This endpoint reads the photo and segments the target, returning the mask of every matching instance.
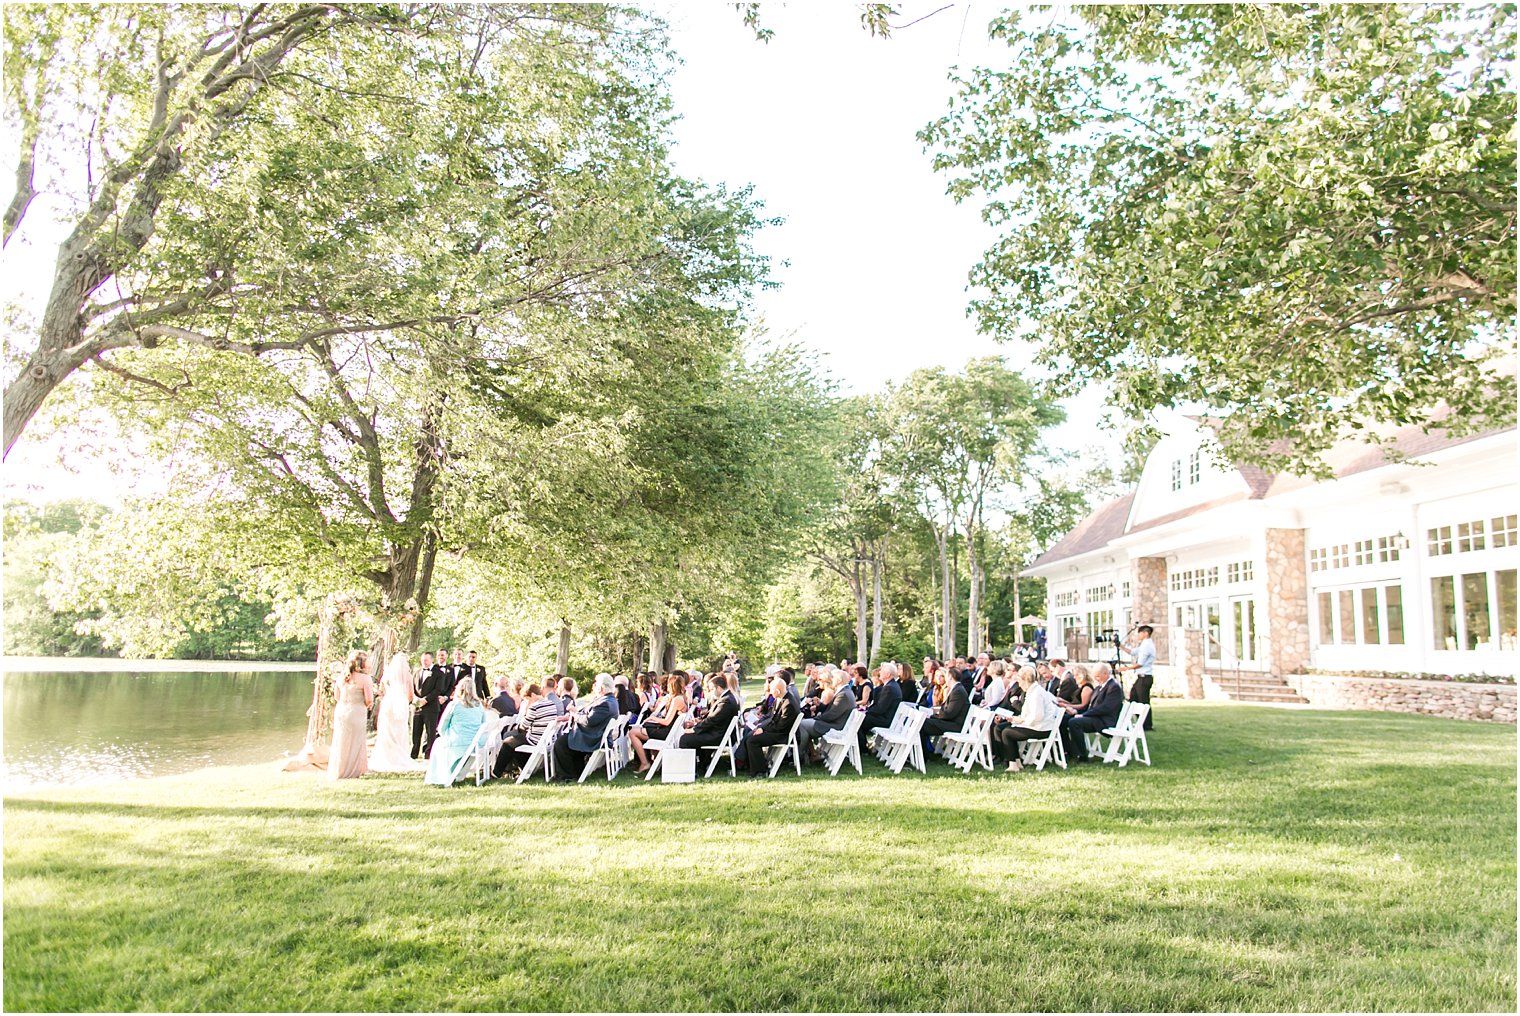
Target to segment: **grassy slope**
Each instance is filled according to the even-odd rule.
[[[930,776],[893,778],[868,759],[865,778],[783,777],[763,786],[724,778],[693,787],[636,783],[627,774],[612,785],[430,788],[406,777],[372,777],[339,785],[266,767],[224,769],[109,788],[47,792],[5,801],[4,1002],[7,1009],[880,1010],[1512,1010],[1516,986],[1515,728],[1389,714],[1300,712],[1162,702],[1156,766],[968,778],[931,768]]]

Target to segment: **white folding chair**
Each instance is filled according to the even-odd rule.
[[[619,716],[616,736],[609,741],[609,747],[606,756],[607,777],[609,781],[614,779],[628,763],[630,755],[628,739],[628,729],[633,718],[629,715]]]
[[[449,781],[451,785],[480,772],[484,759],[486,749],[494,724],[482,721],[465,753],[454,764],[451,770]],[[477,777],[477,787],[483,781]]]
[[[607,779],[611,780],[615,774],[612,770],[612,761],[616,753],[616,744],[618,733],[626,726],[627,718],[621,716],[609,722],[598,747],[589,755],[577,782],[582,784],[595,769],[602,768],[607,772]]]
[[[705,773],[704,778],[712,776],[720,758],[726,755],[730,763],[731,776],[736,778],[737,772],[735,753],[739,744],[740,736],[740,714],[736,714],[731,722],[718,746],[714,748],[710,763]]]
[[[827,769],[831,776],[837,775],[846,759],[852,763],[858,774],[863,772],[859,748],[859,729],[864,720],[865,712],[858,710],[852,710],[843,728],[825,733],[822,738],[825,748]]]
[[[553,744],[558,735],[558,725],[551,725],[543,734],[536,745],[521,745],[515,749],[528,755],[516,782],[518,784],[525,783],[538,768],[542,767],[546,783],[553,777]]]
[[[900,774],[906,764],[910,762],[922,773],[926,772],[920,733],[928,714],[912,707],[902,728],[895,730],[886,730],[878,734],[879,740],[885,742],[886,748],[882,758],[883,763],[895,774]]]
[[[1129,702],[1117,725],[1102,732],[1111,738],[1107,750],[1103,757],[1104,762],[1115,762],[1122,768],[1131,758],[1151,766],[1148,744],[1143,726],[1143,722],[1149,711],[1149,704]]]
[[[653,778],[660,767],[664,749],[670,747],[676,747],[677,743],[684,732],[685,723],[693,714],[693,710],[687,710],[677,717],[671,726],[666,737],[662,739],[649,739],[644,742],[645,751],[656,753],[645,778],[647,782]]]
[[[1103,738],[1106,733],[1110,733],[1115,728],[1109,728],[1104,731],[1084,732],[1083,737],[1088,754],[1093,757],[1105,757],[1107,750]],[[1133,703],[1126,701],[1122,708],[1120,716],[1115,724],[1116,728],[1123,725]]]
[[[1037,771],[1042,771],[1047,762],[1053,761],[1063,769],[1067,769],[1067,763],[1059,723],[1044,739],[1031,739],[1020,743],[1024,764],[1033,764]]]
[[[476,773],[477,787],[490,778],[503,745],[505,732],[513,717],[501,717],[494,721],[488,720],[486,725],[492,728],[485,743],[481,748],[482,756],[478,763]]]
[[[881,735],[900,733],[903,728],[918,711],[914,705],[904,702],[899,705],[888,727],[875,727],[870,730],[869,734],[876,739],[874,746],[878,759],[884,760],[887,753],[888,742],[883,739]]]
[[[989,772],[994,768],[988,731],[993,715],[990,710],[979,707],[971,707],[961,732],[943,734],[940,739],[945,751],[947,761],[967,775],[979,761]]]
[[[799,712],[798,716],[789,732],[787,738],[784,742],[766,747],[766,753],[770,764],[768,776],[772,778],[776,777],[789,752],[792,756],[797,775],[801,776],[801,752],[797,740],[797,736],[803,716]]]

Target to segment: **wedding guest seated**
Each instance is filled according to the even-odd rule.
[[[555,779],[559,782],[575,782],[579,777],[588,757],[601,746],[608,724],[619,715],[618,707],[610,674],[600,674],[593,681],[590,700],[574,711],[568,731],[556,740],[553,748]]]
[[[514,727],[505,737],[493,771],[493,776],[500,778],[516,770],[521,764],[516,749],[523,746],[536,746],[549,729],[558,722],[559,716],[554,704],[545,696],[541,687],[535,683],[529,683],[524,689]]]
[[[1088,667],[1079,664],[1071,667],[1069,679],[1074,679],[1076,699],[1070,700],[1066,699],[1064,694],[1067,690],[1066,679],[1063,679],[1062,686],[1063,697],[1058,702],[1065,712],[1073,714],[1085,710],[1090,704],[1096,689],[1095,681]]]
[[[440,721],[439,732],[431,750],[425,782],[448,787],[452,782],[451,775],[456,765],[466,754],[486,716],[486,710],[476,695],[474,678],[464,677],[455,684],[451,700]]]
[[[965,683],[956,677],[949,668],[941,668],[936,674],[936,703],[929,718],[924,721],[921,731],[925,760],[932,756],[932,738],[944,733],[959,732],[964,726],[970,707],[970,698]]]
[[[995,719],[989,733],[993,754],[998,761],[1006,763],[1006,772],[1017,772],[1021,770],[1020,750],[1024,741],[1043,739],[1061,723],[1062,714],[1057,701],[1039,682],[1035,670],[1026,666],[1020,669],[1017,682],[1023,693],[1023,706],[1017,716],[1010,721],[1000,716]]]
[[[1079,678],[1080,674],[1085,668],[1078,664],[1070,664],[1065,667],[1061,679],[1058,696],[1063,702],[1071,704],[1081,704],[1081,687]]]
[[[685,682],[682,675],[672,674],[665,678],[665,693],[643,724],[629,730],[629,743],[637,759],[636,773],[648,772],[650,761],[644,745],[649,739],[664,740],[669,737],[671,724],[686,711]]]
[[[852,667],[853,673],[852,689],[855,697],[857,706],[868,706],[873,689],[872,681],[867,666],[857,664]]]
[[[655,675],[649,672],[639,673],[635,680],[635,693],[639,703],[639,709],[636,713],[637,718],[635,722],[641,722],[660,698],[660,690],[657,684]]]
[[[980,704],[985,708],[991,710],[1003,705],[1008,694],[1008,686],[1006,664],[1000,659],[991,661],[988,667]]]
[[[491,707],[500,717],[508,717],[515,716],[518,711],[518,700],[521,694],[521,679],[499,676],[496,680],[497,695],[491,700]]]
[[[701,720],[687,721],[684,733],[677,733],[677,747],[687,749],[718,748],[731,722],[740,713],[739,703],[725,675],[715,674],[707,679],[707,700],[712,704]],[[733,676],[733,683],[737,685],[737,677]]]
[[[620,715],[637,716],[641,709],[641,705],[627,678],[622,675],[616,675],[613,679],[616,696],[618,700]]]
[[[842,729],[856,706],[856,700],[849,674],[843,671],[833,671],[825,677],[819,708],[813,717],[802,720],[798,737],[800,745],[805,752],[812,753],[816,741],[829,731]]]
[[[543,689],[545,699],[549,701],[554,708],[556,716],[564,716],[566,712],[566,704],[558,692],[558,687],[561,681],[565,680],[564,675],[557,674],[544,684]]]
[[[558,691],[563,707],[563,715],[569,715],[577,705],[576,699],[579,692],[578,684],[574,679],[567,676],[559,680]]]
[[[874,679],[875,687],[858,731],[859,748],[864,755],[867,736],[873,728],[880,727],[889,727],[903,698],[903,692],[897,680],[899,669],[896,663],[886,662],[879,667]]]
[[[784,743],[789,736],[793,725],[800,714],[800,703],[793,690],[779,674],[770,682],[770,690],[775,699],[775,707],[757,728],[747,733],[742,744],[751,778],[760,778],[768,775],[768,767],[766,763],[766,748]]]
[[[1108,665],[1100,662],[1095,668],[1094,679],[1099,684],[1086,710],[1066,715],[1061,724],[1062,736],[1068,760],[1074,764],[1091,761],[1083,734],[1101,731],[1116,724],[1125,700],[1122,687],[1112,674]]]

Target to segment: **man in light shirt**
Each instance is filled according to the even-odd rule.
[[[1141,640],[1134,651],[1134,662],[1125,668],[1136,672],[1128,696],[1129,701],[1150,705],[1150,694],[1153,682],[1153,672],[1157,654],[1153,638],[1153,628],[1149,625],[1142,625],[1137,629]],[[1148,709],[1143,725],[1145,730],[1153,729],[1151,709]]]

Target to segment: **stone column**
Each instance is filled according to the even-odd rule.
[[[1309,663],[1310,631],[1305,529],[1267,529],[1265,533],[1266,597],[1267,635],[1271,673],[1279,676],[1301,672]]]
[[[1168,645],[1169,613],[1168,573],[1165,557],[1147,557],[1133,559],[1133,581],[1132,620],[1136,625],[1151,624],[1154,630],[1152,635],[1159,663],[1171,662]]]
[[[1204,633],[1201,629],[1186,629],[1183,633],[1184,644],[1178,649],[1186,690],[1186,697],[1190,699],[1201,699],[1205,697],[1203,676],[1205,662]]]

